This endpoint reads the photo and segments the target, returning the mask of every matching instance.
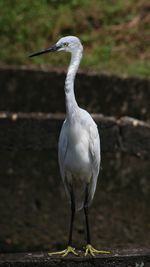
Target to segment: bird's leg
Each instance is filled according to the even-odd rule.
[[[72,247],[72,238],[73,226],[75,214],[75,206],[74,193],[72,189],[70,194],[71,198],[71,212],[70,227],[69,234],[68,245],[66,249],[61,251],[49,253],[47,254],[51,256],[52,255],[62,255],[64,257],[68,255],[70,253],[75,254],[73,255],[78,255],[75,250],[76,249]]]
[[[85,219],[86,225],[86,230],[87,244],[91,244],[91,239],[89,226],[88,213],[88,208],[86,205],[84,208]]]
[[[87,186],[85,191],[85,195],[84,210],[85,217],[86,229],[86,233],[87,245],[90,244],[91,244],[91,239],[89,226],[88,211],[88,186]]]
[[[75,213],[75,201],[73,189],[71,191],[71,215],[70,224],[69,237],[68,242],[68,246],[72,246],[72,236],[73,228]]]
[[[106,254],[110,253],[109,251],[105,251],[101,250],[100,251],[95,249],[91,244],[91,239],[89,226],[88,211],[88,188],[87,186],[85,195],[84,210],[85,217],[86,227],[87,243],[85,251],[85,256],[89,255],[94,256],[96,255],[94,254],[99,254],[101,253]]]

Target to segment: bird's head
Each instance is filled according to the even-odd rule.
[[[36,52],[30,55],[29,57],[31,57],[47,53],[51,52],[62,51],[73,53],[78,50],[80,49],[81,50],[83,49],[82,45],[79,39],[80,38],[78,38],[74,36],[67,36],[62,38],[56,43],[56,44],[49,48],[45,49],[41,51]]]
[[[58,49],[58,51],[61,51],[72,52],[70,53],[74,52],[74,51],[79,49],[82,48],[82,45],[79,39],[80,38],[78,38],[74,36],[67,36],[62,38],[56,43],[56,47],[60,47]]]

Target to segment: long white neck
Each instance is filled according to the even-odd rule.
[[[74,51],[71,55],[71,59],[70,64],[68,70],[68,71],[65,82],[65,88],[66,106],[66,114],[68,119],[70,119],[73,113],[79,109],[77,108],[79,108],[75,98],[74,91],[74,81],[82,56],[83,47],[82,46],[76,51]]]

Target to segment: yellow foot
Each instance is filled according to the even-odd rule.
[[[95,254],[108,254],[111,252],[107,251],[101,251],[97,250],[89,244],[87,244],[85,252],[85,256],[89,255],[88,254],[92,256],[95,256]]]
[[[60,255],[64,257],[68,255],[70,253],[74,254],[75,255],[79,255],[75,252],[75,248],[74,248],[70,246],[69,246],[64,250],[56,252],[48,253],[49,256],[56,255]]]

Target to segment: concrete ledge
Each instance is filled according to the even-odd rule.
[[[146,79],[141,79],[129,77],[120,77],[97,73],[79,72],[76,78],[75,87],[75,92],[77,101],[81,107],[86,108],[89,112],[100,113],[116,116],[130,116],[135,117],[141,120],[149,120],[150,108],[149,102],[150,96],[150,80]],[[37,111],[46,112],[65,112],[64,82],[66,73],[64,71],[56,69],[40,68],[25,66],[18,67],[8,66],[4,68],[4,66],[0,66],[0,88],[1,92],[0,103],[0,110],[5,110],[17,112],[39,112]]]
[[[58,139],[60,131],[64,118],[64,114],[36,113],[16,113],[0,112],[0,150],[27,149],[37,150],[50,149],[56,149],[57,147]],[[132,118],[126,117],[122,117],[118,119],[112,117],[108,117],[98,114],[93,114],[93,118],[94,118],[98,126],[100,133],[101,137],[101,141],[102,151],[110,153],[114,151],[119,151],[131,154],[141,158],[150,158],[150,125],[141,121]]]
[[[82,255],[78,257],[70,256],[65,258],[59,257],[49,257],[46,252],[32,253],[28,253],[8,254],[0,254],[0,267],[34,267],[32,266],[40,267],[67,267],[72,267],[76,266],[81,267],[133,267],[150,267],[150,250],[146,249],[134,249],[132,250],[116,250],[112,252],[109,256],[100,255],[93,258],[91,257],[85,257]]]

